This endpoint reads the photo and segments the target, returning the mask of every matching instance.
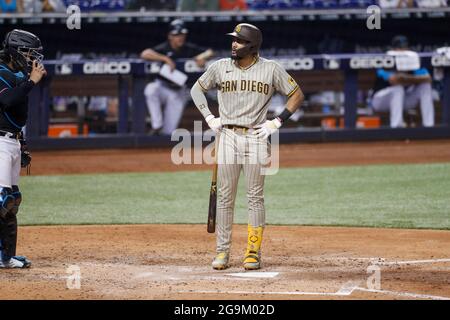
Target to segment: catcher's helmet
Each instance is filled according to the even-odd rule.
[[[15,68],[21,71],[26,72],[31,71],[32,64],[35,60],[40,63],[43,59],[44,56],[42,54],[43,48],[40,40],[37,36],[32,33],[23,30],[15,29],[7,34],[3,42],[3,49],[4,53],[10,57],[13,64]]]
[[[259,28],[251,24],[242,23],[237,25],[232,33],[226,33],[228,35],[247,41],[247,45],[240,49],[236,51],[237,56],[241,58],[249,54],[254,54],[258,53],[262,43],[262,34]]]
[[[185,26],[185,25],[184,21],[180,19],[176,19],[171,22],[169,26],[169,34],[173,35],[186,34],[188,33],[188,29]]]

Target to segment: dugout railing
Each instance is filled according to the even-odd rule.
[[[147,131],[147,109],[143,93],[144,88],[150,77],[158,73],[160,64],[133,59],[124,60],[46,61],[48,77],[31,92],[29,119],[26,130],[31,149],[78,148],[163,146],[175,144],[168,136],[148,136]],[[450,138],[450,59],[435,53],[421,53],[421,65],[430,69],[435,68],[442,68],[444,75],[442,82],[443,87],[441,101],[440,117],[433,128],[415,128],[393,129],[388,128],[366,129],[356,129],[357,113],[357,105],[358,75],[382,67],[392,66],[392,58],[383,54],[358,55],[354,54],[338,55],[319,55],[292,57],[274,57],[302,84],[301,72],[328,73],[339,72],[338,82],[342,81],[341,85],[345,98],[343,114],[338,116],[343,118],[344,128],[329,129],[319,128],[282,128],[280,142],[311,141],[376,140],[389,139],[407,139]],[[47,134],[49,125],[50,106],[52,95],[118,95],[117,133],[83,137],[61,138],[49,138]],[[179,61],[177,68],[186,72],[192,83],[202,72],[192,60]],[[329,83],[336,85],[336,78]],[[308,90],[308,82],[303,85]]]

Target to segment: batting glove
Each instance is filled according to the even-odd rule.
[[[221,130],[222,126],[221,122],[220,117],[217,118],[212,115],[208,115],[205,119],[207,123],[212,130],[217,133]]]
[[[263,124],[261,128],[256,129],[253,133],[255,135],[259,138],[266,139],[272,134],[278,130],[282,125],[281,121],[277,118],[276,118],[272,120],[268,120]]]

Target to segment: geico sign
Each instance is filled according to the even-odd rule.
[[[184,65],[185,72],[189,73],[193,73],[197,72],[198,73],[204,71],[204,68],[200,68],[195,61],[196,60],[187,60]]]
[[[377,56],[367,57],[355,56],[357,57],[352,57],[350,60],[350,68],[353,69],[361,69],[382,68],[394,68],[395,66],[395,61],[394,57],[388,56]]]
[[[291,59],[277,59],[276,61],[282,65],[285,69],[290,70],[312,70],[314,67],[314,60],[311,58],[295,58]]]
[[[88,62],[83,64],[83,73],[88,74],[126,74],[130,73],[131,69],[131,64],[128,62]]]
[[[431,63],[433,67],[437,67],[450,66],[450,59],[443,55],[436,55],[431,57]]]

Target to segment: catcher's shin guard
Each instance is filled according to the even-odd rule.
[[[7,188],[2,188],[2,199],[0,223],[0,235],[1,245],[0,249],[5,259],[16,255],[17,237],[17,216],[18,208],[21,202],[21,195],[18,186],[13,186],[13,189]]]
[[[261,247],[263,232],[264,228],[262,226],[258,227],[254,227],[248,224],[248,242],[243,265],[244,265],[244,269],[249,270],[253,270],[260,269],[261,265]]]
[[[1,219],[0,226],[0,233],[1,247],[2,253],[5,259],[16,255],[17,237],[17,216],[9,212],[4,219]]]
[[[12,195],[14,199],[13,207],[11,208],[9,212],[17,216],[18,210],[22,200],[22,196],[17,185],[13,185],[12,188]]]
[[[3,256],[8,257],[12,257],[16,255],[17,237],[17,216],[9,212],[0,224],[0,238],[2,242],[2,248]]]
[[[0,187],[0,219],[4,219],[9,211],[13,208],[15,201],[14,202],[14,197],[12,194],[13,192],[11,188]]]

